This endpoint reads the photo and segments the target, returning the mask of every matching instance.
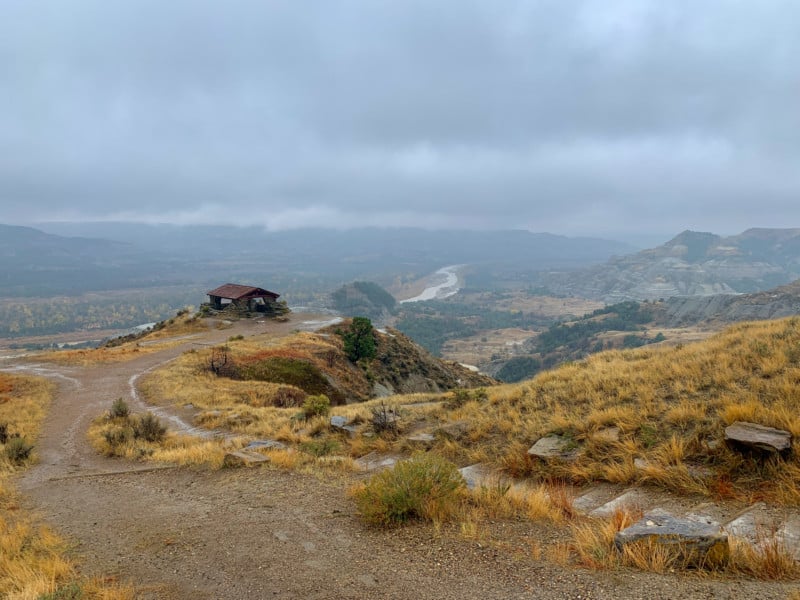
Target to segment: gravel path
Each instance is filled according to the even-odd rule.
[[[262,468],[213,472],[189,469],[159,468],[95,455],[84,438],[88,424],[118,397],[129,398],[135,376],[170,360],[199,341],[187,338],[181,345],[119,364],[82,368],[20,363],[15,366],[54,377],[60,387],[37,444],[40,461],[18,481],[27,503],[71,541],[88,574],[113,574],[136,585],[142,598],[175,599],[343,598],[442,599],[529,598],[558,599],[787,598],[791,585],[682,576],[659,576],[631,571],[597,572],[561,567],[530,554],[535,542],[544,547],[561,533],[527,523],[492,523],[493,542],[463,540],[454,529],[415,525],[387,532],[368,529],[361,523],[346,495],[350,475],[329,479]],[[303,317],[295,315],[290,323],[261,325],[246,321],[224,331],[209,331],[201,340],[204,344],[220,342],[237,333],[290,332]],[[14,362],[5,361],[0,368],[15,368]]]

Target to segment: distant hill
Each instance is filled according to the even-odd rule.
[[[631,300],[659,299],[677,296],[706,296],[755,292],[779,286],[800,278],[800,229],[750,229],[736,236],[722,237],[709,233],[685,231],[662,246],[621,257],[615,257],[603,264],[565,274],[555,274],[545,277],[545,284],[551,291],[604,300],[609,303]]]
[[[320,293],[328,294],[344,281],[369,280],[387,286],[398,276],[418,278],[448,264],[481,264],[487,274],[499,273],[514,279],[538,269],[567,269],[590,265],[633,248],[620,242],[590,238],[575,238],[523,231],[432,231],[408,228],[370,228],[347,230],[310,229],[272,232],[257,227],[150,225],[128,223],[49,223],[41,225],[48,233],[36,229],[6,226],[1,231],[4,253],[0,262],[0,295],[29,296],[182,284],[207,285],[227,281],[266,286],[297,302],[308,302]]]
[[[0,296],[14,296],[60,294],[70,294],[96,290],[129,288],[152,279],[152,270],[145,265],[145,256],[142,251],[128,243],[84,237],[67,237],[45,233],[34,228],[4,225],[0,225]]]

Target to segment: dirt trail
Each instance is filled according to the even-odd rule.
[[[90,421],[107,409],[114,398],[129,397],[137,376],[172,359],[196,343],[216,343],[238,333],[286,332],[298,327],[303,316],[295,315],[291,322],[277,326],[243,322],[230,329],[210,332],[183,341],[181,345],[118,364],[82,368],[3,362],[0,369],[20,368],[55,378],[60,387],[37,444],[40,461],[18,482],[32,508],[70,539],[88,574],[113,574],[136,585],[142,598],[176,599],[343,598],[483,598],[786,598],[788,586],[744,581],[734,583],[689,577],[659,576],[629,571],[598,573],[561,567],[531,557],[531,543],[555,534],[527,523],[497,523],[492,526],[501,544],[462,540],[455,531],[434,532],[430,527],[412,526],[389,532],[370,530],[362,525],[345,493],[347,482],[263,469],[209,471],[158,467],[96,456],[84,438]]]

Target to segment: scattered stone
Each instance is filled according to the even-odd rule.
[[[596,441],[608,444],[619,442],[621,433],[620,427],[614,426],[610,426],[602,429],[594,433],[592,437]]]
[[[725,440],[733,449],[757,451],[764,453],[787,453],[791,448],[791,441],[792,437],[790,432],[752,423],[737,421],[725,429]]]
[[[370,471],[381,470],[392,467],[403,457],[393,454],[380,454],[376,452],[372,452],[354,461],[354,463],[361,471]]]
[[[730,535],[746,540],[752,544],[756,544],[762,532],[769,529],[767,521],[765,517],[766,504],[759,502],[749,507],[722,527]]]
[[[643,470],[647,469],[650,465],[649,461],[643,458],[639,457],[638,457],[634,459],[634,467],[639,470]]]
[[[590,512],[589,516],[597,518],[602,518],[609,517],[614,514],[617,510],[621,510],[626,508],[630,509],[641,506],[646,499],[644,492],[638,489],[631,489],[614,498]]]
[[[346,432],[350,435],[355,435],[357,432],[357,428],[349,423],[352,423],[347,417],[341,416],[332,416],[330,419],[330,424],[332,428],[337,429],[341,431]]]
[[[263,455],[252,452],[237,451],[227,453],[224,457],[223,462],[223,467],[234,468],[250,466],[262,463],[268,462],[269,458]]]
[[[604,504],[608,501],[609,495],[608,490],[603,486],[598,486],[590,489],[573,500],[572,505],[573,509],[580,513],[585,514],[598,507]]]
[[[472,490],[486,483],[492,476],[490,469],[481,462],[458,469],[466,483],[467,489]]]
[[[675,517],[665,513],[649,513],[633,525],[615,534],[615,546],[621,551],[626,544],[644,540],[675,549],[687,564],[722,564],[728,559],[730,552],[727,535],[719,526]]]
[[[243,450],[247,451],[249,450],[270,449],[279,450],[286,449],[287,445],[279,441],[275,440],[254,440],[249,443]]]
[[[707,449],[712,452],[717,450],[721,445],[721,441],[717,439],[708,439],[705,444]]]
[[[550,434],[538,440],[528,451],[529,455],[544,459],[557,458],[565,460],[574,460],[577,455],[577,451],[578,447],[575,441],[569,438],[554,434]]]

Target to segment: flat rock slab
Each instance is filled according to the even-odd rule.
[[[236,451],[225,454],[223,461],[223,466],[230,468],[252,466],[270,461],[268,457],[252,452]]]
[[[491,469],[482,463],[478,463],[465,467],[461,467],[458,471],[464,479],[467,484],[467,490],[473,490],[487,483],[493,478]]]
[[[792,437],[790,432],[752,423],[738,421],[725,428],[725,440],[732,448],[759,451],[765,453],[787,453],[791,448]]]
[[[350,424],[350,420],[343,416],[332,416],[330,419],[330,424],[332,428],[342,431],[346,432],[350,435],[355,435],[357,432],[357,428]]]
[[[244,451],[253,450],[265,449],[278,450],[286,449],[288,447],[285,443],[275,440],[253,440],[243,449]]]
[[[393,467],[398,462],[404,458],[400,455],[394,454],[380,454],[376,452],[372,452],[354,461],[354,463],[361,471],[373,471],[385,469]]]
[[[762,533],[771,529],[767,512],[767,507],[765,503],[759,502],[749,507],[723,526],[725,531],[731,535],[746,540],[752,544],[756,544],[759,538],[764,534]]]
[[[551,434],[539,439],[528,451],[529,455],[545,459],[556,458],[564,460],[569,460],[574,459],[577,455],[577,447],[575,441],[569,438],[553,434]]]
[[[792,555],[795,561],[800,561],[800,515],[795,514],[788,518],[776,533],[776,539],[790,555]]]
[[[723,532],[719,526],[675,517],[668,514],[647,514],[639,521],[615,535],[615,546],[620,550],[630,543],[643,541],[674,548],[682,560],[690,564],[704,563],[709,564],[721,564],[728,559],[730,552],[727,534]]]
[[[647,498],[644,492],[639,489],[631,489],[589,512],[589,516],[597,518],[603,518],[612,516],[616,511],[620,510],[637,508],[641,507],[646,502]]]

